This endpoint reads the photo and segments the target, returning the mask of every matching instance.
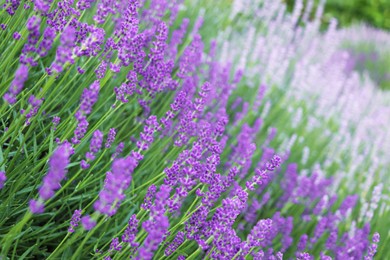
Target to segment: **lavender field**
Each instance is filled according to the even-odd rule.
[[[329,260],[390,259],[390,32],[363,24],[341,27],[336,18],[324,19],[325,1],[296,0],[292,10],[280,0],[2,0],[0,14],[0,260],[39,259],[188,259]]]

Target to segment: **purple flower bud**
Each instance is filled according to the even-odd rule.
[[[139,244],[134,242],[138,231],[138,226],[139,222],[137,219],[135,214],[133,214],[130,218],[128,222],[128,225],[123,235],[122,236],[122,241],[126,243],[128,243],[133,247],[137,247],[138,245]]]
[[[4,186],[4,184],[7,178],[5,173],[4,171],[0,171],[0,188],[1,190]]]
[[[78,226],[81,219],[81,214],[82,210],[78,209],[79,210],[75,210],[72,216],[70,223],[70,227],[68,228],[68,232],[72,233],[76,230],[73,229]]]
[[[114,238],[111,243],[110,246],[110,250],[121,251],[122,247],[122,245],[120,243],[118,238]]]
[[[88,9],[92,6],[90,5],[95,1],[93,0],[79,0],[81,1],[77,1],[77,9],[82,10],[80,11],[87,9]]]
[[[15,40],[19,40],[21,38],[21,34],[18,32],[14,32],[13,37]]]
[[[156,187],[153,183],[148,189],[146,196],[145,194],[144,202],[141,206],[143,209],[148,210],[152,205],[152,201],[155,195],[156,191]]]
[[[46,56],[49,50],[51,49],[56,33],[54,29],[50,27],[47,27],[44,32],[43,34],[43,38],[39,46],[38,51],[39,55],[42,57]]]
[[[122,141],[121,144],[120,142],[116,148],[115,152],[112,156],[112,158],[115,158],[119,156],[117,155],[120,155],[123,151],[124,147],[124,143]]]
[[[297,258],[295,259],[300,260],[314,260],[314,256],[313,258],[309,253],[305,252],[301,253],[299,253],[297,254]]]
[[[59,118],[61,117],[55,116],[54,116],[52,120],[53,125],[56,126],[59,124],[61,119]]]
[[[91,114],[93,105],[97,102],[99,94],[100,87],[100,83],[98,80],[93,82],[89,88],[85,88],[82,94],[80,104],[80,109],[76,112],[75,116],[78,122],[78,124],[74,132],[74,136],[75,135],[72,139],[72,143],[76,144],[80,142],[80,141],[84,136],[87,131],[88,126],[89,124],[87,120],[86,115]]]
[[[86,162],[88,161],[82,160],[80,163],[81,168],[84,169],[84,170],[89,168],[90,166],[91,165]]]
[[[272,171],[276,168],[278,168],[281,164],[282,160],[281,159],[278,155],[274,155],[272,159],[271,159],[269,163],[266,164],[266,166],[267,170]]]
[[[96,223],[96,221],[92,219],[89,215],[87,215],[81,218],[81,223],[84,229],[86,230],[90,230],[95,227]]]
[[[375,232],[377,233],[374,233],[372,240],[373,243],[379,243],[380,241],[380,237],[379,233]]]
[[[32,107],[28,113],[26,115],[26,125],[29,125],[31,121],[31,118],[37,114],[40,107],[43,101],[43,99],[39,99],[37,98],[33,95],[31,95],[28,100],[29,103]]]
[[[73,149],[69,143],[64,143],[58,147],[53,153],[49,161],[49,171],[43,179],[43,183],[39,189],[40,198],[43,200],[47,200],[53,196],[55,191],[60,188],[60,182],[64,179],[67,172],[66,168],[70,161],[70,155],[73,154]]]
[[[30,211],[34,214],[39,214],[44,212],[44,206],[42,202],[35,200],[30,200],[29,205]]]
[[[273,222],[271,219],[266,219],[262,220],[259,220],[259,221],[256,225],[251,231],[252,232],[248,235],[248,239],[247,240],[250,247],[256,246],[260,246],[260,242],[265,239],[268,233],[270,232]]]
[[[107,171],[105,182],[103,189],[99,194],[99,198],[94,204],[94,209],[99,212],[106,215],[111,216],[115,214],[120,205],[120,203],[125,197],[124,192],[130,184],[132,177],[133,171],[137,165],[137,161],[132,157],[130,156],[125,158],[115,159],[112,166],[112,173]]]
[[[354,208],[358,200],[358,195],[350,195],[346,197],[340,206],[339,211],[340,209],[341,214],[345,216],[346,215],[348,210]]]
[[[28,67],[25,65],[21,64],[15,74],[15,77],[10,86],[9,91],[2,97],[10,104],[14,104],[16,101],[16,96],[20,93],[23,88],[24,84],[28,77]]]
[[[106,148],[110,148],[115,139],[116,133],[116,132],[115,128],[111,128],[109,131],[106,142],[105,147]]]
[[[90,143],[90,151],[95,154],[99,151],[102,145],[103,139],[103,133],[101,131],[97,130],[93,133],[93,136]]]
[[[51,2],[53,1],[51,0],[34,0],[35,8],[41,12],[43,13],[47,13],[49,11]]]
[[[169,244],[164,253],[165,253],[165,256],[169,256],[176,251],[177,248],[184,242],[185,234],[182,232],[178,232],[176,236],[173,241]]]
[[[66,27],[61,36],[61,45],[57,48],[56,57],[51,67],[58,73],[62,72],[64,66],[67,62],[73,65],[74,61],[74,60],[72,56],[73,47],[75,46],[76,35],[76,31],[73,27],[69,26],[67,27]]]
[[[108,64],[106,60],[103,60],[99,66],[95,71],[96,76],[98,79],[102,79],[105,75],[107,68],[107,66]]]
[[[85,72],[85,70],[78,66],[77,69],[78,73],[80,74],[84,74]]]
[[[86,114],[90,114],[92,110],[92,106],[95,104],[98,99],[99,92],[100,88],[100,82],[97,80],[91,84],[89,88],[85,88],[82,94],[80,104],[80,111],[81,111]]]
[[[302,251],[305,250],[308,239],[308,237],[305,233],[304,235],[302,235],[297,246],[298,251]]]
[[[171,107],[173,111],[178,111],[184,104],[186,100],[186,93],[184,91],[180,91],[182,92],[179,92],[174,101],[175,102],[171,104]]]

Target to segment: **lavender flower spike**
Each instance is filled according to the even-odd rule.
[[[81,210],[79,209],[77,210],[75,210],[72,216],[70,223],[70,227],[68,228],[68,232],[72,233],[76,230],[73,229],[76,228],[78,226],[81,219]]]
[[[0,171],[0,188],[1,190],[4,186],[4,184],[6,180],[7,179],[4,171]]]
[[[103,190],[99,193],[99,198],[94,204],[95,210],[103,214],[110,216],[114,215],[119,207],[121,202],[125,197],[124,192],[128,187],[131,181],[133,171],[137,165],[137,161],[133,157],[129,156],[130,157],[115,159],[112,166],[112,172],[107,172],[105,183]]]
[[[10,104],[14,104],[16,101],[16,96],[22,91],[24,84],[28,77],[28,66],[22,64],[18,69],[15,74],[15,77],[10,86],[9,91],[3,96],[4,100]]]
[[[92,160],[96,159],[95,158],[95,154],[98,153],[102,145],[103,139],[103,134],[101,131],[97,130],[93,133],[93,136],[90,143],[90,153],[89,151],[86,155],[87,159]]]
[[[43,183],[39,189],[39,193],[40,199],[38,202],[34,202],[30,201],[30,208],[33,213],[39,213],[43,210],[34,210],[37,209],[41,209],[39,203],[42,204],[41,202],[49,199],[54,196],[56,190],[60,188],[60,182],[64,179],[67,172],[66,168],[70,161],[69,157],[74,153],[72,146],[68,143],[64,143],[58,147],[53,153],[49,161],[49,170],[47,174],[43,179]]]
[[[87,230],[91,230],[94,226],[95,228],[96,222],[96,221],[92,219],[89,215],[87,215],[81,218],[81,223],[84,229]]]
[[[105,146],[105,148],[110,148],[115,139],[116,134],[116,130],[115,128],[111,128],[109,131]]]

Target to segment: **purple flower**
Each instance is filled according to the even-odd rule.
[[[260,246],[260,242],[266,238],[271,229],[271,227],[273,223],[271,219],[265,219],[263,220],[259,220],[259,221],[256,225],[251,231],[251,232],[248,236],[247,242],[250,247],[256,246]]]
[[[138,148],[143,151],[147,150],[154,140],[154,133],[158,130],[159,126],[156,116],[152,115],[146,120],[145,119],[145,124],[143,132],[140,133],[140,140],[136,143]]]
[[[82,210],[78,209],[79,210],[75,210],[72,216],[70,223],[70,227],[68,228],[68,232],[72,233],[76,230],[73,229],[76,228],[78,226],[81,219],[81,214]]]
[[[78,66],[77,69],[78,73],[80,74],[84,74],[85,72],[85,70]]]
[[[39,214],[44,212],[44,204],[40,201],[34,200],[30,200],[29,205],[30,211],[34,214]]]
[[[110,250],[121,251],[122,247],[122,245],[120,243],[118,238],[114,238],[111,243],[110,246]]]
[[[180,66],[179,71],[177,75],[180,78],[185,78],[188,76],[192,75],[196,70],[196,69],[200,64],[201,60],[201,56],[203,49],[203,45],[200,34],[196,34],[192,42],[185,50],[180,60]]]
[[[45,177],[43,178],[43,182],[39,189],[39,195],[42,200],[47,200],[54,196],[55,190],[60,189],[60,182],[64,179],[67,172],[66,168],[70,161],[70,157],[73,153],[73,149],[69,143],[64,143],[58,147],[53,153],[49,161],[49,170]]]
[[[76,144],[80,142],[80,141],[84,136],[87,131],[88,126],[89,124],[87,120],[86,115],[91,114],[93,105],[97,102],[99,94],[100,86],[100,82],[97,80],[92,83],[88,89],[86,87],[84,90],[81,97],[80,106],[79,110],[76,112],[75,116],[78,122],[77,126],[74,132],[74,136],[72,139],[72,143]]]
[[[189,22],[189,20],[190,19],[184,18],[181,23],[180,29],[173,31],[171,39],[171,41],[169,44],[168,49],[169,55],[171,59],[176,59],[178,48],[179,45],[181,44],[184,37],[186,33]]]
[[[90,166],[91,165],[86,162],[88,161],[82,160],[80,163],[80,167],[85,170],[89,168]]]
[[[77,9],[82,10],[88,9],[92,6],[90,5],[95,1],[93,0],[81,0],[79,1],[78,1],[76,5],[77,5]]]
[[[103,134],[101,131],[97,130],[93,133],[93,134],[92,138],[90,142],[90,153],[89,151],[86,155],[86,158],[91,161],[95,159],[95,154],[99,152],[100,148],[102,147],[103,139]]]
[[[18,32],[14,32],[13,37],[15,40],[19,40],[21,38],[21,34]]]
[[[297,246],[297,250],[299,251],[303,251],[305,250],[308,239],[308,237],[305,233],[304,235],[302,235]]]
[[[339,209],[341,214],[345,216],[347,213],[347,211],[354,208],[358,200],[358,195],[350,195],[346,197],[340,206],[340,208]]]
[[[95,227],[96,223],[96,221],[92,219],[89,215],[87,215],[81,218],[81,223],[84,229],[86,230],[90,230]]]
[[[156,187],[153,183],[148,189],[146,196],[145,194],[144,202],[141,206],[143,209],[148,210],[152,205],[152,201],[154,198],[156,191]]]
[[[109,131],[106,142],[105,147],[106,148],[110,148],[115,139],[116,134],[116,130],[115,128],[111,128]]]
[[[150,208],[150,219],[144,222],[142,226],[148,234],[141,248],[139,248],[139,252],[138,259],[152,259],[154,251],[158,248],[159,244],[163,241],[166,233],[169,226],[169,222],[168,217],[164,215],[166,210],[166,205],[168,197],[169,199],[171,188],[166,185],[162,185],[157,193],[156,193],[154,205]]]
[[[54,116],[52,120],[53,125],[56,126],[60,123],[61,118],[57,116]]]
[[[19,0],[5,0],[6,4],[5,4],[1,7],[3,8],[7,7],[6,12],[7,10],[8,14],[12,16],[18,8],[20,4],[21,1]],[[1,24],[0,26],[2,29],[3,25],[3,24]],[[3,30],[5,30],[4,28]]]
[[[278,155],[274,155],[271,160],[267,163],[265,169],[261,170],[262,169],[257,169],[255,170],[255,174],[251,179],[251,180],[246,183],[246,187],[250,190],[255,190],[255,185],[263,186],[268,184],[270,180],[269,173],[268,175],[267,171],[271,172],[273,171],[281,165],[281,159]]]
[[[101,49],[101,45],[102,45],[104,41],[105,33],[104,29],[93,26],[89,26],[87,30],[89,34],[88,35],[81,43],[81,47],[77,46],[75,46],[74,51],[75,55],[79,56],[86,56],[90,57],[92,56],[96,56]]]
[[[133,157],[129,156],[125,158],[115,159],[112,166],[112,172],[107,172],[105,182],[103,189],[99,194],[99,198],[94,204],[95,210],[103,214],[110,216],[114,215],[119,207],[121,202],[125,197],[124,192],[130,184],[132,177],[132,173],[137,165],[137,161]]]
[[[368,248],[367,254],[364,258],[364,260],[370,260],[374,259],[375,253],[376,255],[378,245],[377,244],[379,241],[379,234],[377,233],[375,233],[373,238],[373,242]],[[378,242],[375,242],[376,241]]]
[[[379,233],[376,232],[376,234],[375,232],[372,239],[373,243],[379,243],[380,241],[380,237]]]
[[[47,27],[44,32],[43,34],[43,38],[39,46],[38,51],[39,55],[42,57],[46,56],[49,50],[51,49],[56,33],[54,29],[50,27]]]
[[[106,60],[103,60],[99,66],[95,71],[96,76],[98,79],[102,79],[105,75],[107,68],[107,66],[108,64]]]
[[[76,35],[76,31],[73,27],[69,26],[67,27],[66,27],[61,36],[61,45],[57,48],[56,57],[51,67],[58,73],[62,72],[64,66],[67,62],[71,64],[75,63],[74,62],[74,59],[72,55],[73,48],[75,45]]]
[[[31,121],[31,118],[37,114],[40,107],[43,101],[43,99],[39,99],[37,98],[33,95],[31,95],[28,100],[29,104],[32,106],[30,110],[26,115],[26,125],[30,125]]]
[[[85,88],[82,94],[80,104],[80,111],[81,111],[86,114],[90,114],[92,110],[92,106],[97,102],[100,88],[100,81],[96,80],[91,84],[89,88]]]
[[[115,158],[119,156],[123,151],[124,147],[124,143],[122,142],[120,142],[116,148],[115,152],[112,156],[112,158]]]
[[[35,66],[38,64],[34,59],[33,54],[34,56],[37,50],[36,45],[38,43],[40,36],[40,30],[39,30],[41,22],[41,18],[38,16],[31,16],[28,20],[26,26],[29,32],[29,34],[27,40],[22,50],[22,54],[20,56],[20,62],[25,65],[30,64],[31,66]]]
[[[268,171],[274,171],[274,169],[279,167],[280,166],[282,161],[280,157],[276,155],[274,155],[272,159],[266,164],[266,167]]]
[[[99,2],[97,6],[97,10],[95,16],[93,17],[94,21],[98,24],[101,24],[105,22],[108,15],[110,14],[114,15],[116,13],[115,10],[115,5],[116,1],[114,0],[105,0],[103,1],[99,1]]]
[[[165,253],[165,256],[169,256],[174,252],[175,252],[178,247],[184,242],[185,234],[182,232],[178,232],[175,237],[173,241],[169,244],[164,253]]]
[[[7,179],[6,175],[4,171],[0,171],[0,188],[1,190],[4,186],[4,184]]]
[[[259,87],[257,97],[253,105],[253,111],[258,112],[259,108],[261,104],[261,102],[263,99],[267,88],[266,85],[262,84]]]
[[[34,0],[34,4],[36,9],[37,9],[41,12],[43,13],[47,13],[48,12],[50,8],[50,4],[52,3],[52,0]]]
[[[24,84],[28,77],[28,72],[29,68],[25,65],[21,64],[17,70],[15,74],[15,77],[10,86],[9,91],[2,97],[10,104],[14,104],[16,101],[16,96],[20,93],[23,88]]]
[[[56,129],[56,128],[60,122],[61,118],[57,116],[54,116],[52,120],[53,127],[52,128],[54,132]]]
[[[300,260],[312,260],[315,258],[308,253],[306,252],[302,252],[304,253],[299,253],[297,254],[297,258],[295,259]]]
[[[135,242],[135,239],[138,231],[138,227],[139,219],[138,221],[135,214],[133,214],[130,218],[128,222],[128,225],[122,236],[122,241],[126,243],[128,243],[133,247],[137,247],[138,245],[139,244]]]

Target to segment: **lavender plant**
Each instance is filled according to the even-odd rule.
[[[386,131],[369,129],[376,112],[385,111],[388,99],[378,94],[367,77],[364,81],[343,71],[343,61],[330,59],[338,52],[337,45],[327,44],[338,35],[334,24],[323,36],[318,31],[322,5],[318,7],[314,22],[309,21],[300,1],[291,16],[280,1],[251,1],[241,6],[239,1],[230,2],[145,0],[17,1],[6,0],[0,12],[0,67],[3,72],[0,82],[1,107],[0,148],[0,257],[6,259],[227,259],[368,259],[390,257],[388,249],[389,237],[388,181],[385,177],[388,147],[378,145],[389,139]],[[356,96],[362,102],[355,115],[350,113]],[[323,86],[332,86],[333,93],[321,93]],[[215,23],[220,23],[221,33],[215,29]],[[357,93],[361,91],[367,94],[363,99]],[[332,71],[319,76],[331,66]]]

